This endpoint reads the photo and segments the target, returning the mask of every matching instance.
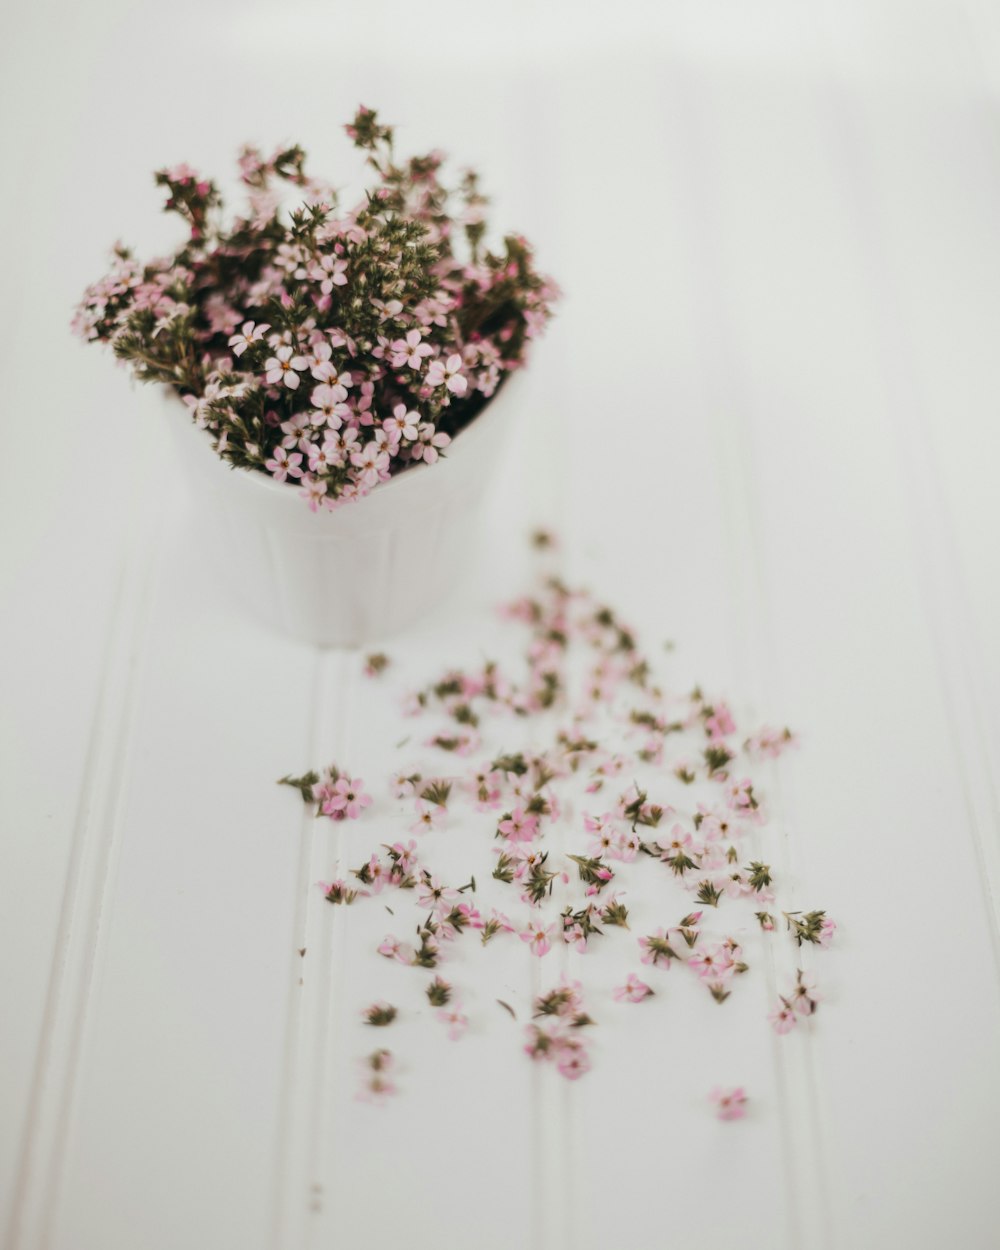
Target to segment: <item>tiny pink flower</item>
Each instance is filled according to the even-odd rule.
[[[390,437],[394,435],[397,442],[405,441],[412,442],[418,438],[419,414],[406,408],[405,404],[400,403],[394,407],[392,416],[383,421],[383,428]]]
[[[710,949],[696,951],[688,960],[688,966],[698,973],[702,979],[726,979],[732,974],[733,962],[728,952],[720,945]]]
[[[418,799],[416,803],[416,818],[410,827],[410,831],[416,833],[428,832],[441,827],[445,818],[445,808],[435,803],[427,803]]]
[[[330,253],[321,257],[318,265],[314,265],[310,271],[310,276],[320,281],[321,292],[325,295],[330,294],[334,286],[345,286],[348,280],[346,275],[347,261]]]
[[[350,410],[346,402],[346,392],[342,386],[323,383],[313,389],[310,397],[311,402],[319,417],[333,430],[340,429],[343,423],[343,418],[347,416]]]
[[[791,993],[790,998],[794,1010],[801,1015],[809,1015],[814,1014],[822,998],[818,991],[816,979],[813,974],[799,971],[797,975],[797,982]]]
[[[747,1095],[742,1087],[727,1089],[717,1087],[711,1091],[710,1100],[716,1107],[716,1114],[719,1119],[727,1121],[740,1119],[744,1117],[746,1112]]]
[[[307,369],[309,363],[305,357],[294,353],[294,349],[290,346],[282,346],[277,349],[274,357],[269,358],[265,363],[266,374],[265,381],[270,385],[275,385],[283,382],[285,386],[291,389],[295,389],[300,385],[299,373]]]
[[[429,422],[420,424],[418,431],[418,440],[411,446],[411,454],[414,460],[422,460],[427,464],[434,464],[439,457],[439,451],[448,446],[451,440],[449,435],[441,431],[436,431],[433,425]]]
[[[412,950],[392,935],[388,935],[377,947],[377,952],[385,957],[408,965],[412,958]]]
[[[825,918],[821,923],[817,939],[818,944],[823,948],[830,947],[838,927],[836,922],[829,918]]]
[[[498,823],[498,830],[510,842],[524,842],[531,841],[538,833],[538,817],[533,814],[526,813],[522,807],[516,807],[512,814]]]
[[[466,379],[461,372],[463,364],[461,356],[457,353],[449,356],[446,361],[436,360],[431,363],[426,374],[427,385],[436,388],[443,385],[454,394],[461,395],[466,392],[468,384]]]
[[[618,1001],[640,1002],[654,993],[649,985],[637,978],[635,974],[630,973],[623,985],[616,987],[613,991],[613,998]]]
[[[544,956],[550,949],[550,943],[549,939],[555,927],[554,923],[544,927],[540,923],[533,921],[528,924],[527,928],[520,933],[521,940],[529,944],[531,953],[539,957]]]
[[[307,475],[302,481],[303,488],[299,493],[300,497],[308,501],[311,512],[315,512],[321,505],[328,488],[327,482],[311,475]]]
[[[372,797],[363,791],[363,783],[360,778],[352,779],[342,775],[334,784],[330,795],[323,801],[321,809],[324,814],[336,819],[357,819],[365,808],[371,805]]]
[[[240,333],[232,336],[228,341],[228,345],[237,357],[241,356],[247,349],[255,343],[261,341],[270,328],[269,324],[256,325],[253,321],[246,321],[242,326]]]
[[[457,1040],[466,1032],[469,1023],[468,1019],[457,1006],[442,1008],[436,1012],[437,1017],[447,1026],[448,1035],[451,1040]]]
[[[769,1014],[768,1018],[776,1032],[780,1034],[785,1034],[792,1030],[798,1022],[797,1017],[790,1003],[782,997],[781,1005]]]
[[[431,345],[421,341],[423,337],[418,329],[412,329],[407,334],[404,340],[396,340],[391,345],[391,364],[393,368],[399,368],[408,367],[415,370],[420,368],[425,358],[433,354],[433,349]]]
[[[422,909],[448,913],[453,904],[460,896],[457,890],[447,887],[437,878],[432,876],[421,883],[417,889],[417,903]]]
[[[269,470],[276,481],[283,482],[289,477],[299,478],[303,476],[302,462],[304,457],[299,452],[289,453],[285,447],[279,445],[274,451],[272,458],[265,461],[265,467]]]
[[[574,1041],[560,1046],[557,1051],[556,1062],[559,1073],[567,1079],[574,1080],[588,1072],[591,1066],[589,1058],[582,1044],[574,1038]]]

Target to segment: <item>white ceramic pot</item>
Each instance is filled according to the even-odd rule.
[[[168,403],[176,447],[192,481],[201,532],[222,577],[254,615],[281,632],[321,646],[362,645],[397,633],[439,603],[469,568],[479,538],[483,498],[494,475],[521,394],[521,378],[515,372],[434,465],[418,464],[375,488],[367,497],[333,511],[311,512],[295,485],[275,482],[262,473],[228,468],[213,452],[207,432],[198,428],[178,402]]]

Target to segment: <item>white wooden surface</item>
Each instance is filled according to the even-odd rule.
[[[998,370],[1000,331],[1000,11],[985,0],[946,2],[471,5],[157,6],[104,1],[86,6],[38,4],[9,17],[2,61],[5,261],[0,752],[3,1012],[0,1125],[0,1227],[8,1250],[476,1246],[640,1250],[666,1245],[848,1249],[1000,1245],[1000,963]],[[431,623],[391,646],[400,678],[423,680],[497,629],[488,605],[524,585],[528,560],[514,536],[543,520],[565,535],[564,573],[617,602],[652,644],[674,638],[671,675],[730,693],[747,719],[791,722],[804,740],[773,781],[778,871],[842,923],[840,946],[814,961],[828,998],[812,1029],[776,1039],[762,1022],[774,986],[765,974],[719,1018],[695,1005],[603,1023],[594,1073],[572,1087],[521,1058],[518,1027],[475,1002],[471,1035],[450,1049],[425,1020],[398,1027],[410,1069],[396,1102],[378,1110],[354,1102],[359,1005],[395,991],[394,968],[370,953],[378,909],[330,909],[311,885],[331,874],[343,834],[304,818],[276,776],[336,757],[373,782],[393,765],[400,730],[389,690],[363,682],[357,655],[316,652],[258,631],[227,601],[204,567],[152,394],[133,392],[107,359],[68,340],[69,308],[117,235],[149,253],[172,241],[147,174],[167,160],[223,171],[240,141],[299,139],[323,166],[344,154],[336,130],[360,98],[403,125],[403,142],[442,146],[485,170],[501,222],[522,227],[566,289],[565,305],[534,363],[530,413],[491,510],[490,544],[478,577]],[[717,1082],[747,1085],[755,1114],[733,1126],[712,1119],[703,1096]],[[492,971],[523,1004],[532,992],[524,960],[491,947]]]

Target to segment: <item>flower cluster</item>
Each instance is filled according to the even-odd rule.
[[[226,221],[218,188],[184,164],[157,172],[155,181],[167,192],[166,209],[185,220],[190,236],[174,254],[142,263],[119,244],[110,272],[87,290],[72,322],[78,336],[108,344],[139,380],[163,383],[178,393],[223,460],[295,484],[313,511],[355,500],[409,465],[434,462],[512,372],[524,364],[530,342],[544,327],[558,292],[553,282],[536,271],[530,246],[520,235],[508,235],[496,252],[485,246],[485,200],[474,172],[466,171],[455,188],[441,182],[442,152],[396,161],[392,129],[363,107],[346,130],[374,175],[374,184],[353,207],[341,207],[336,190],[306,174],[302,148],[283,148],[267,158],[250,146],[239,154],[239,173],[249,195],[245,214]],[[287,211],[279,187],[297,202]]]
[[[554,1062],[560,1074],[569,1079],[576,1079],[586,1073],[591,1066],[582,1029],[595,1023],[583,1009],[582,986],[579,981],[570,981],[564,976],[556,988],[534,999],[534,1021],[528,1026],[525,1052],[533,1059]]]
[[[398,965],[433,975],[424,992],[454,1038],[471,1024],[454,989],[438,972],[457,942],[509,942],[547,967],[559,962],[554,987],[535,996],[524,1050],[574,1080],[591,1067],[594,1018],[583,1008],[583,981],[569,979],[566,963],[610,942],[621,954],[623,978],[609,996],[624,1005],[648,1002],[655,1013],[664,975],[676,966],[717,1004],[725,1004],[754,964],[763,944],[784,935],[787,958],[801,964],[803,947],[830,946],[837,926],[822,910],[777,910],[778,886],[766,855],[767,805],[751,770],[795,741],[788,730],[740,734],[731,706],[699,689],[683,694],[661,690],[630,628],[594,597],[549,578],[540,592],[506,607],[504,616],[529,628],[525,665],[451,670],[406,699],[411,715],[439,717],[437,732],[422,740],[427,757],[452,761],[444,776],[438,764],[401,769],[390,780],[388,827],[409,830],[398,841],[384,841],[342,879],[321,887],[332,904],[397,890],[390,913],[397,918],[411,899],[413,928],[384,936],[377,953]],[[333,820],[348,816],[346,786],[357,804],[368,796],[337,768],[284,780]],[[812,973],[799,966],[795,982],[769,1020],[780,1033],[815,1015],[820,998]],[[469,876],[440,875],[432,867],[435,847],[459,829]],[[741,1116],[746,1095],[740,1089],[717,1095],[722,1118]]]

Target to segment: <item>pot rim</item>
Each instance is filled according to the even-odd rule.
[[[459,448],[463,456],[486,436],[490,427],[496,424],[498,413],[508,406],[509,392],[520,392],[519,376],[523,371],[523,367],[509,371],[498,388],[471,422],[454,436],[443,455],[433,465],[420,461],[386,481],[378,483],[368,494],[335,509],[321,508],[311,515],[338,516],[375,497],[386,499],[390,489],[394,489],[394,497],[398,497],[408,481],[412,484],[422,480],[428,470],[442,471],[454,461]],[[211,448],[212,433],[189,418],[187,424],[203,441],[233,485],[242,491],[254,491],[260,499],[284,500],[309,513],[308,506],[301,496],[299,483],[276,481],[262,471],[224,464]],[[184,406],[175,391],[167,390],[167,397],[172,408],[179,409]],[[212,462],[206,457],[203,463],[208,471],[215,474]],[[174,427],[182,438],[181,427],[175,422]]]

